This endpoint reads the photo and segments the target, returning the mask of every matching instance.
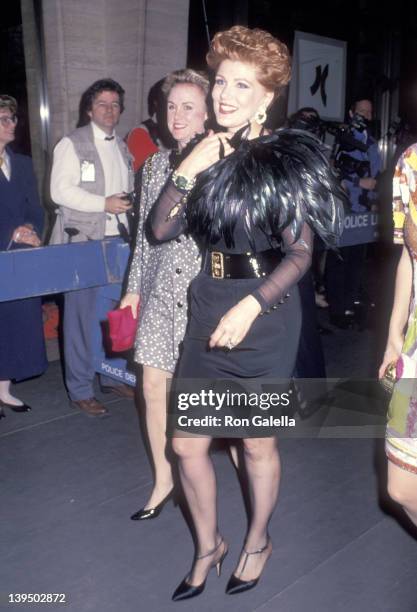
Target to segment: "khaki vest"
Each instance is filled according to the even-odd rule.
[[[102,240],[105,234],[106,212],[85,212],[73,209],[60,205],[56,212],[56,218],[49,244],[61,244],[69,242],[69,235],[64,231],[67,227],[77,229],[79,233],[71,239],[71,242],[83,242],[87,240]],[[69,137],[73,144],[75,152],[81,164],[86,161],[94,164],[95,172],[95,181],[87,181],[80,180],[79,187],[90,193],[104,196],[105,190],[105,179],[102,165],[94,142],[93,127],[89,124],[72,132]],[[123,140],[116,136],[116,141],[128,168],[128,190],[132,191],[134,182],[133,165],[133,157],[129,152]]]

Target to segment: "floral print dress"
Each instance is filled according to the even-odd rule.
[[[388,459],[400,467],[410,472],[417,473],[417,302],[416,298],[417,276],[417,143],[414,143],[402,154],[396,166],[393,182],[394,243],[407,246],[412,262],[412,293],[408,323],[401,355],[397,363],[396,373],[397,379],[388,412],[388,420],[386,440],[386,452]]]

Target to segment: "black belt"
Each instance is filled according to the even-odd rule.
[[[221,279],[232,279],[261,278],[271,273],[281,261],[283,257],[282,252],[276,249],[272,249],[256,253],[249,252],[241,254],[225,253],[218,251],[208,251],[206,254],[203,268],[205,272],[214,278]]]

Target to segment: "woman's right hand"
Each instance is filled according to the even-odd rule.
[[[223,143],[224,151],[224,156],[227,156],[234,151],[228,141],[231,135],[225,132],[221,133],[213,133],[211,130],[208,135],[196,145],[189,155],[183,160],[177,169],[177,173],[186,177],[191,180],[195,178],[198,174],[202,172],[218,161],[220,158],[221,143]]]
[[[122,299],[120,303],[120,308],[124,308],[130,306],[133,318],[136,320],[139,301],[139,295],[138,295],[134,293],[127,293]]]
[[[404,338],[400,336],[394,339],[389,339],[386,348],[384,355],[382,364],[380,366],[378,373],[378,378],[382,379],[389,364],[398,360],[401,354]]]

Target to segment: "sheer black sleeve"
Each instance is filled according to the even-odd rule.
[[[294,285],[296,285],[311,265],[313,242],[313,233],[308,224],[304,222],[301,229],[300,237],[294,243],[292,233],[290,228],[286,228],[282,234],[283,244],[285,256],[275,269],[258,288],[251,294],[257,299],[261,306],[262,312],[267,310],[285,297]]]
[[[185,231],[186,225],[186,221],[184,212],[187,201],[187,194],[178,190],[169,179],[152,209],[150,215],[150,226],[155,239],[160,242],[167,241],[174,238]]]

